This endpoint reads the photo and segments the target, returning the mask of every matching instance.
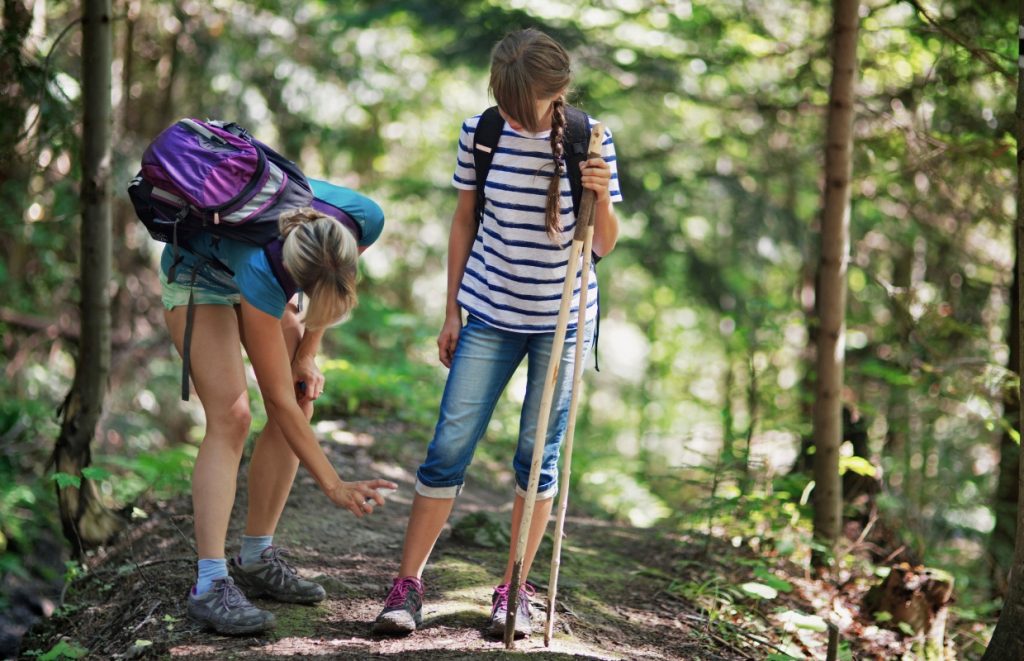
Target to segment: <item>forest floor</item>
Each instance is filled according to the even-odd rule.
[[[534,600],[535,633],[508,652],[500,641],[483,636],[493,586],[498,580],[508,552],[507,528],[512,476],[482,461],[477,464],[425,572],[424,622],[418,632],[403,638],[376,637],[370,629],[397,568],[413,488],[415,459],[421,446],[409,442],[409,458],[386,457],[374,442],[383,435],[407,434],[400,423],[336,426],[323,444],[344,479],[389,478],[401,484],[386,506],[360,521],[331,505],[301,468],[274,542],[288,548],[301,574],[324,584],[329,598],[317,606],[288,605],[259,599],[254,603],[275,613],[278,627],[257,637],[225,637],[202,630],[186,618],[186,595],[194,579],[191,503],[187,496],[143,506],[150,514],[115,544],[87,561],[88,569],[69,584],[57,613],[31,630],[22,647],[23,658],[42,656],[63,644],[87,652],[89,658],[273,659],[286,657],[442,659],[513,658],[526,654],[539,659],[619,659],[686,660],[824,658],[824,632],[784,627],[755,603],[744,611],[748,624],[752,613],[761,620],[755,627],[725,616],[729,609],[707,609],[717,585],[750,582],[755,561],[723,540],[634,527],[583,517],[569,517],[563,548],[555,635],[549,648],[543,644],[543,607],[551,549],[550,538],[541,547],[531,579],[540,584]],[[818,582],[785,576],[796,588],[784,595],[787,607],[812,614],[829,603],[829,589]],[[233,523],[228,538],[229,552],[236,551],[245,507],[245,467],[243,462]],[[892,635],[888,644],[854,658],[898,658],[903,650]],[[683,595],[673,585],[712,586]]]

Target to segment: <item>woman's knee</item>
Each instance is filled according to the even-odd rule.
[[[207,432],[214,431],[228,439],[240,449],[247,438],[251,427],[252,419],[248,398],[243,395],[230,405],[217,411],[207,411]]]

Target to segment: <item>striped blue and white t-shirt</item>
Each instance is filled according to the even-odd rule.
[[[506,122],[495,151],[485,186],[485,201],[483,213],[456,300],[464,309],[494,327],[515,332],[551,332],[555,330],[575,224],[570,184],[567,172],[560,176],[560,212],[562,231],[559,245],[552,242],[545,228],[545,208],[548,185],[554,168],[550,143],[550,131],[532,133],[515,131]],[[458,189],[475,190],[477,186],[473,155],[474,135],[480,114],[463,122],[458,145],[457,163],[452,184]],[[622,201],[611,132],[606,129],[601,155],[611,168],[610,196],[613,202]],[[592,269],[589,279],[587,301],[587,321],[593,320],[597,313],[597,277]],[[569,329],[576,328],[580,283],[580,264],[576,264],[577,278],[571,310]]]

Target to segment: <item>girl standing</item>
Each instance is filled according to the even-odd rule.
[[[417,475],[416,490],[398,574],[373,628],[378,633],[411,633],[422,622],[423,568],[464,484],[464,475],[501,394],[518,365],[528,355],[528,382],[513,465],[516,481],[512,518],[512,539],[516,539],[523,510],[538,415],[575,222],[570,185],[563,158],[566,95],[571,81],[570,57],[560,45],[540,31],[529,29],[509,34],[492,49],[490,88],[505,123],[486,181],[476,181],[473,152],[479,115],[463,122],[453,183],[459,192],[449,240],[447,315],[437,341],[440,361],[450,369],[434,435]],[[591,291],[584,329],[569,324],[544,451],[535,513],[529,533],[522,572],[525,581],[548,520],[557,487],[557,459],[567,423],[576,341],[591,342],[596,314],[596,291]],[[621,200],[611,134],[606,132],[601,157],[581,163],[583,186],[597,193],[593,251],[600,257],[610,252],[618,237],[618,222],[612,204]],[[503,636],[514,557],[510,553],[503,577],[493,593],[489,634]],[[516,635],[530,634],[529,587],[525,582],[519,593]],[[484,186],[484,208],[477,209],[477,186]],[[569,319],[577,319],[579,284]],[[597,278],[591,275],[590,288],[597,290]]]
[[[179,274],[195,273],[192,286],[168,279],[174,259],[170,245],[163,252],[161,274],[166,323],[178,351],[182,354],[191,292],[194,297],[194,316],[190,349],[192,381],[206,415],[206,431],[195,463],[192,481],[195,532],[198,552],[198,578],[189,595],[187,611],[190,618],[223,634],[246,634],[273,627],[273,614],[251,605],[239,585],[251,596],[267,596],[282,601],[313,604],[326,596],[322,586],[301,578],[284,558],[285,550],[272,545],[273,535],[301,460],[333,503],[360,517],[385,503],[377,488],[395,488],[393,483],[381,479],[353,482],[342,481],[319,445],[309,425],[314,402],[322,391],[324,380],[314,361],[325,328],[341,320],[356,303],[356,262],[360,248],[350,228],[308,207],[281,214],[283,268],[309,300],[304,320],[275,273],[266,252],[259,246],[202,233],[180,252]],[[231,578],[225,555],[225,539],[235,495],[236,476],[251,422],[245,370],[240,345],[250,358],[269,418],[255,445],[249,469],[247,522],[239,556],[230,560]],[[368,210],[380,209],[364,198]]]

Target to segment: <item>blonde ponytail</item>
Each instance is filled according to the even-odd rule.
[[[325,328],[341,321],[357,303],[356,282],[358,251],[357,241],[351,232],[339,222],[309,207],[304,207],[282,213],[279,220],[279,229],[284,241],[282,253],[285,266],[297,285],[309,299],[305,320],[306,326],[311,329]]]

